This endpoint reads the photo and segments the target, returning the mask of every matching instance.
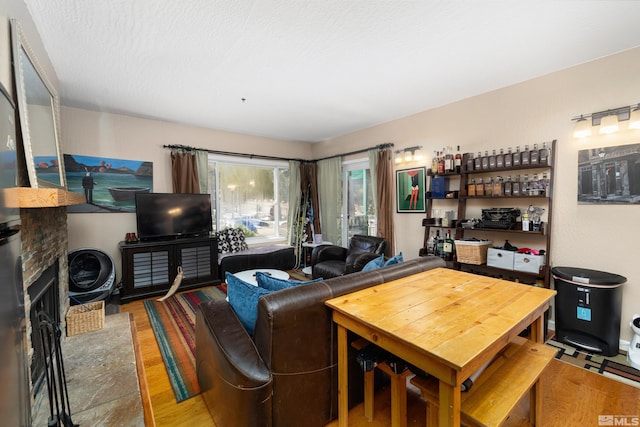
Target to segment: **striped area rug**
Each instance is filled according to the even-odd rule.
[[[624,354],[620,354],[610,357],[590,353],[552,339],[547,341],[547,344],[553,346],[559,350],[558,354],[556,358],[562,361],[608,377],[635,387],[640,388],[640,371],[632,367]]]
[[[145,300],[144,304],[162,356],[177,402],[183,401],[200,393],[195,366],[195,310],[198,304],[205,301],[226,297],[226,284],[215,287],[210,287],[174,295],[163,302],[159,302],[155,300]]]

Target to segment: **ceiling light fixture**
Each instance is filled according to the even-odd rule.
[[[422,146],[415,146],[395,151],[395,163],[399,164],[403,162],[421,161],[424,157],[421,150]]]
[[[610,134],[616,132],[620,129],[620,123],[624,121],[628,121],[628,129],[640,129],[640,104],[637,104],[588,114],[583,114],[572,119],[575,123],[573,133],[574,138],[582,138],[591,136],[592,132],[592,127],[599,126],[599,133],[604,134]]]

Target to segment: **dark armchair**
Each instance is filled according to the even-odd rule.
[[[322,245],[313,249],[311,260],[313,278],[322,278],[326,279],[356,272],[361,270],[370,261],[384,254],[387,244],[387,240],[379,237],[359,235],[354,235],[350,240],[348,248],[332,245]]]

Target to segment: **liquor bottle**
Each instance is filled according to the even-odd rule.
[[[542,194],[546,197],[550,196],[549,195],[549,179],[547,173],[548,172],[543,172],[542,183]]]
[[[507,154],[505,154],[504,159],[504,166],[505,168],[509,168],[512,167],[513,154],[512,151],[511,147],[509,147],[508,150]]]
[[[495,197],[500,197],[504,196],[504,184],[503,179],[500,175],[493,181],[493,185],[492,196]]]
[[[455,172],[458,173],[462,172],[461,171],[462,163],[462,155],[460,151],[460,147],[458,144],[457,149],[454,161]]]
[[[476,184],[475,179],[471,179],[471,182],[467,184],[467,196],[476,196]]]
[[[485,154],[482,158],[482,169],[484,170],[488,170],[489,168],[489,157],[488,150],[485,150]]]
[[[526,213],[522,215],[522,231],[529,231],[530,224],[528,216],[528,214]]]
[[[434,156],[432,160],[431,170],[433,175],[436,175],[438,172],[438,151],[436,150],[434,150]]]
[[[445,155],[445,172],[448,173],[452,172],[454,169],[454,160],[451,147],[447,145]]]
[[[521,162],[521,158],[520,147],[518,146],[516,146],[516,150],[514,154],[513,153],[512,164],[515,167],[520,166]]]
[[[481,162],[482,158],[482,155],[480,151],[479,151],[477,156],[475,157],[474,162],[474,170],[481,170],[482,168]]]
[[[444,257],[443,247],[444,243],[443,239],[441,239],[440,234],[440,230],[436,230],[435,243],[435,255],[439,257]]]
[[[480,178],[476,181],[476,191],[475,189],[476,196],[483,196],[485,195],[484,190],[484,185],[483,180],[484,179]]]
[[[505,166],[504,163],[504,151],[501,147],[499,154],[496,157],[496,167],[498,168],[502,168]]]
[[[445,171],[445,161],[443,151],[441,151],[438,160],[438,172],[439,174],[443,174]]]
[[[492,153],[489,157],[489,168],[491,169],[495,169],[496,167],[496,151],[497,150],[493,149]]]
[[[530,152],[529,156],[529,160],[531,165],[538,165],[539,163],[539,154],[538,145],[534,143],[533,148]]]
[[[468,152],[467,155],[466,170],[469,171],[469,172],[474,170],[474,157],[472,152]]]
[[[524,174],[524,178],[520,185],[520,195],[525,196],[529,195],[529,187],[530,183],[528,174]]]
[[[427,242],[427,255],[435,255],[436,246],[436,243],[434,235],[430,233],[430,235]]]
[[[446,236],[443,243],[443,252],[444,256],[443,258],[447,261],[451,261],[453,260],[454,248],[454,242],[452,238],[451,237],[451,230],[447,230]]]
[[[492,177],[485,181],[484,186],[484,195],[490,197],[493,195],[493,177]]]
[[[512,193],[511,191],[512,196],[520,196],[520,176],[521,175],[517,174],[514,179],[512,183]]]
[[[540,181],[537,173],[534,173],[529,188],[529,195],[533,196],[537,196],[541,194],[541,183]]]
[[[547,165],[548,161],[548,159],[549,151],[547,147],[546,142],[543,142],[543,147],[540,149],[539,154],[539,164],[543,165]]]
[[[511,196],[512,194],[512,185],[511,176],[508,176],[504,183],[504,196]]]
[[[520,160],[521,165],[525,166],[530,164],[530,160],[529,157],[530,153],[528,144],[526,144],[524,150],[521,154],[521,162]]]

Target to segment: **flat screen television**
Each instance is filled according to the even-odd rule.
[[[166,239],[207,235],[212,231],[212,220],[211,199],[209,194],[148,193],[136,193],[135,197],[136,209],[137,231],[139,239],[143,240]]]

